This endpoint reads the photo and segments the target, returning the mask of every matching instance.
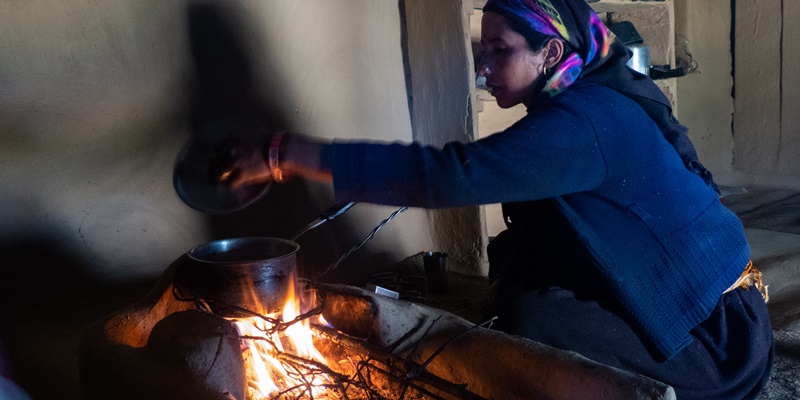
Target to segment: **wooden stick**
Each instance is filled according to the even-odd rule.
[[[363,340],[355,339],[326,327],[313,324],[310,326],[320,337],[363,354],[369,359],[379,362],[393,370],[399,375],[371,366],[376,370],[390,377],[396,382],[407,384],[416,381],[436,389],[441,392],[459,399],[478,400],[485,399],[469,391],[466,386],[453,383],[420,369],[420,365],[386,351]],[[413,377],[406,377],[410,371],[421,371]],[[414,389],[420,390],[417,384]]]

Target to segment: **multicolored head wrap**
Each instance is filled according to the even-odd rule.
[[[638,103],[657,124],[666,138],[682,158],[687,169],[702,177],[704,181],[716,189],[711,174],[699,161],[696,151],[687,134],[688,129],[679,123],[672,114],[671,103],[650,78],[634,71],[626,66],[629,56],[627,48],[615,37],[585,0],[488,0],[482,11],[498,13],[510,20],[512,28],[524,35],[528,32],[563,39],[566,49],[565,56],[545,84],[542,92],[547,98],[558,95],[579,79],[586,80],[614,89]]]
[[[614,34],[607,29],[598,16],[584,1],[577,2],[541,0],[489,0],[483,10],[500,14],[513,21],[514,26],[525,28],[546,36],[561,38],[571,51],[558,66],[543,88],[544,93],[554,96],[568,87],[584,74],[605,62],[611,53],[611,44],[615,42]]]

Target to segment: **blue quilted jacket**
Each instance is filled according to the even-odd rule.
[[[509,129],[471,143],[450,143],[442,148],[400,143],[335,142],[326,150],[322,160],[332,169],[337,200],[432,208],[497,203],[509,205],[550,198],[592,261],[587,267],[600,274],[610,292],[644,340],[668,358],[692,341],[688,331],[707,318],[723,291],[736,280],[749,260],[750,252],[740,220],[720,203],[714,190],[687,169],[651,119],[634,102],[611,89],[594,84],[578,82],[559,95],[539,105]],[[526,220],[514,221],[516,229],[525,229]]]

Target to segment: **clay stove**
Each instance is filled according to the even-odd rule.
[[[310,323],[314,343],[322,357],[322,361],[289,353],[280,353],[299,374],[301,367],[307,368],[300,384],[267,393],[254,393],[246,361],[251,344],[243,345],[253,333],[242,332],[232,321],[217,314],[195,301],[187,301],[176,290],[176,272],[191,261],[184,255],[170,266],[150,293],[138,303],[116,313],[92,326],[84,335],[81,346],[81,386],[86,399],[257,399],[261,398],[312,399],[339,398],[362,399],[621,399],[674,399],[672,387],[645,377],[598,364],[575,353],[562,351],[531,341],[481,327],[452,314],[434,308],[381,296],[356,287],[341,285],[317,285],[309,290],[319,302],[302,318],[323,317],[325,322]],[[317,375],[327,375],[326,380],[315,380]]]

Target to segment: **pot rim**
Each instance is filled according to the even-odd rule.
[[[223,265],[238,265],[280,260],[292,257],[295,257],[300,248],[297,242],[285,239],[272,237],[237,237],[217,240],[201,244],[196,246],[187,252],[187,255],[192,261],[204,264]],[[217,256],[232,252],[246,247],[249,252],[255,249],[254,254],[248,256],[241,259],[227,259]],[[275,246],[276,244],[285,246],[286,250],[275,254],[267,254],[268,250],[274,248],[266,248],[266,246]],[[259,245],[265,246],[263,256],[257,253]]]

